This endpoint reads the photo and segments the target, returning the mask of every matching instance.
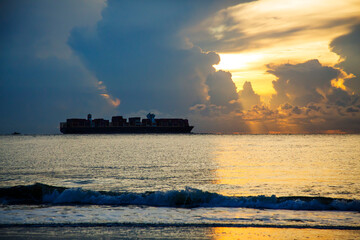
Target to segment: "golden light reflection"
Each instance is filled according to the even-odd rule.
[[[243,227],[216,227],[212,229],[212,233],[213,239],[221,240],[224,239],[230,240],[233,239],[255,239],[264,240],[275,239],[279,240],[286,239],[322,239],[326,240],[333,239],[357,239],[359,236],[359,231],[353,230],[347,230],[325,229],[306,229],[284,228],[265,228]]]
[[[254,184],[254,178],[257,184],[267,183],[268,179],[267,179],[262,176],[269,176],[268,168],[259,168],[256,163],[252,162],[252,158],[246,155],[246,159],[238,156],[242,155],[241,154],[241,150],[239,148],[241,145],[234,143],[230,143],[231,139],[222,140],[224,141],[218,142],[217,151],[213,153],[216,155],[215,160],[218,166],[215,173],[217,178],[217,184],[231,186],[231,187],[219,191],[220,194],[230,196],[234,195],[237,196],[247,196],[254,195],[249,188],[244,188],[244,186],[249,186]],[[247,167],[245,168],[234,167],[240,165],[239,161],[244,161],[243,164]]]
[[[278,196],[322,196],[338,198],[351,198],[356,197],[356,194],[350,195],[342,190],[344,182],[354,182],[358,178],[356,174],[347,174],[348,168],[343,166],[344,162],[328,161],[327,154],[319,154],[318,160],[313,160],[313,150],[316,149],[325,153],[335,147],[322,141],[323,135],[316,136],[317,139],[310,145],[308,136],[301,137],[288,135],[290,136],[283,135],[278,137],[262,135],[248,135],[244,136],[238,135],[230,135],[218,138],[212,154],[215,166],[214,177],[218,186],[217,193],[227,196],[256,196],[261,195],[270,196],[274,195]],[[345,165],[352,166],[355,158],[349,157],[352,153],[350,152],[344,155],[336,156],[342,159],[348,159]],[[356,185],[348,185],[349,192],[355,192]],[[331,190],[323,187],[328,185],[338,186]],[[342,133],[341,131],[334,130],[327,133]],[[323,166],[325,160],[328,164]],[[304,161],[307,159],[312,159],[311,161]]]

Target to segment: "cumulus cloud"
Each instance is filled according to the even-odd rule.
[[[359,67],[360,59],[360,25],[356,25],[350,33],[339,37],[333,40],[330,45],[332,51],[336,53],[341,56],[342,60],[337,66],[345,70],[349,74],[353,74],[353,76],[347,79],[343,84],[351,91],[360,94],[360,65]]]
[[[193,107],[193,114],[192,118],[201,124],[220,132],[259,133],[356,133],[360,132],[360,100],[359,95],[352,94],[345,90],[337,87],[332,84],[332,80],[344,77],[344,73],[339,69],[332,67],[321,65],[318,60],[310,60],[304,63],[294,64],[269,65],[269,72],[278,78],[273,82],[276,93],[272,97],[270,107],[260,101],[260,96],[254,92],[250,82],[245,82],[243,89],[238,92],[239,96],[237,103],[241,104],[244,108],[233,108],[225,114],[219,114],[219,106],[207,104],[197,105]]]
[[[206,82],[207,85],[209,90],[208,91],[211,103],[217,105],[224,106],[228,105],[231,101],[234,101],[238,99],[238,96],[236,91],[236,87],[231,77],[231,73],[223,71],[217,71],[207,77]]]
[[[273,83],[276,94],[272,95],[271,103],[271,107],[262,105],[255,105],[250,109],[239,114],[246,124],[251,128],[253,132],[288,132],[297,133],[326,132],[330,133],[351,132],[359,132],[360,128],[358,124],[360,117],[359,111],[360,103],[359,95],[352,94],[345,90],[332,85],[332,80],[334,79],[346,77],[341,70],[331,67],[321,65],[318,60],[311,60],[304,63],[294,64],[269,65],[269,72],[278,78]]]
[[[127,114],[149,109],[170,116],[182,116],[187,114],[189,107],[207,102],[209,98],[209,87],[206,82],[210,74],[219,77],[212,65],[219,63],[219,56],[213,52],[205,52],[198,47],[194,46],[184,33],[184,29],[224,8],[243,2],[243,0],[209,1],[83,1],[2,1],[0,9],[1,13],[0,39],[1,43],[0,69],[1,85],[1,112],[3,116],[1,124],[1,132],[5,133],[10,131],[33,132],[55,132],[60,120],[69,117],[79,117],[91,111],[94,115]],[[221,97],[214,88],[211,92],[214,102]],[[22,122],[27,121],[27,128]]]
[[[322,64],[316,59],[306,61],[302,63],[292,64],[268,64],[268,72],[276,78],[273,82],[273,86],[276,93],[272,95],[269,107],[260,101],[260,96],[253,91],[251,84],[247,82],[239,92],[238,102],[242,105],[242,111],[231,111],[220,116],[223,122],[233,124],[231,128],[223,124],[225,131],[234,132],[273,133],[349,133],[360,132],[359,95],[355,94],[357,87],[355,79],[351,74],[356,75],[357,71],[356,65],[358,56],[357,51],[359,46],[351,46],[359,42],[358,26],[352,32],[333,41],[331,45],[333,51],[346,59],[336,66],[329,66]],[[285,44],[296,39],[303,41],[312,41],[317,38],[311,34],[312,31],[323,32],[318,40],[323,36],[332,37],[331,28],[344,32],[357,20],[353,18],[355,11],[350,8],[344,8],[340,11],[349,11],[348,17],[333,21],[340,17],[334,15],[310,25],[304,24],[303,18],[293,18],[289,15],[281,15],[268,21],[271,14],[264,16],[267,20],[252,17],[248,18],[249,14],[238,15],[232,13],[251,12],[251,7],[260,7],[268,1],[261,1],[220,11],[215,18],[209,19],[194,27],[196,31],[192,32],[195,42],[207,49],[214,49],[220,51],[244,50],[248,48],[260,48],[270,44]],[[213,122],[212,127],[216,128],[220,117],[214,118],[217,108],[203,104],[194,107],[194,113],[205,113],[206,122]],[[313,12],[310,8],[309,12],[301,11],[311,17],[305,20],[313,21],[317,17],[318,11]],[[258,28],[247,27],[251,23],[256,26],[263,26]],[[264,8],[265,13],[269,13],[268,8]],[[281,37],[282,41],[275,41]],[[271,24],[276,21],[280,24]]]
[[[332,87],[331,82],[333,79],[342,78],[344,77],[341,71],[332,67],[326,66],[322,66],[318,60],[314,59],[315,60],[310,60],[304,63],[296,64],[268,65],[269,69],[268,72],[276,76],[277,80],[273,82],[273,86],[276,92],[272,97],[271,102],[272,107],[276,107],[284,103],[288,103],[301,106],[304,106],[312,102],[321,102]]]
[[[248,110],[253,107],[251,106],[257,105],[261,105],[260,96],[261,95],[256,94],[253,89],[251,83],[252,82],[245,81],[245,82],[243,85],[243,90],[240,90],[238,94],[239,94],[239,100],[244,110]]]
[[[220,95],[206,82],[209,76],[209,84],[212,85],[211,76],[220,76],[224,73],[216,73],[213,65],[219,62],[219,56],[213,52],[205,52],[193,45],[182,35],[182,31],[191,24],[204,18],[220,9],[236,3],[236,1],[152,1],[108,1],[107,5],[102,14],[102,19],[97,26],[96,33],[88,36],[86,28],[78,28],[73,31],[69,40],[69,44],[91,71],[95,73],[98,79],[104,82],[113,95],[120,98],[121,104],[118,108],[120,112],[125,113],[149,109],[156,109],[161,112],[170,113],[174,115],[186,114],[189,108],[197,104],[204,104],[209,97],[208,92],[209,86],[214,101],[220,101]]]
[[[203,115],[210,116],[214,117],[214,116],[218,117],[222,115],[230,114],[235,112],[239,112],[243,109],[241,100],[239,102],[239,94],[237,90],[236,86],[231,77],[231,73],[220,70],[208,75],[206,82],[208,93],[208,97],[205,102],[201,104],[197,104],[189,108],[190,111],[199,113]],[[245,101],[251,101],[250,96],[245,96],[244,94],[243,99]],[[250,86],[251,89],[251,83]]]
[[[248,111],[242,113],[242,119],[246,121],[245,123],[250,127],[252,132],[257,133],[360,133],[360,127],[358,123],[360,119],[359,108],[359,104],[345,107],[323,103],[313,103],[302,107],[296,106],[287,103],[281,105],[274,110],[264,106],[255,106]]]
[[[254,108],[259,108],[264,109],[265,107],[261,105],[260,96],[255,93],[250,82],[245,82],[242,90],[236,92],[236,87],[231,78],[231,74],[223,71],[219,71],[209,76],[207,82],[209,85],[209,100],[203,104],[196,104],[189,109],[191,112],[190,116],[194,123],[199,125],[198,131],[204,131],[230,133],[250,133],[248,132],[260,133],[249,127],[249,123],[253,120],[249,111],[243,111],[248,110],[254,106]]]
[[[332,84],[333,80],[340,79],[347,76],[342,70],[336,68],[322,65],[318,60],[310,60],[304,63],[294,64],[269,65],[269,73],[273,74],[277,79],[273,82],[276,93],[272,96],[271,105],[268,106],[261,101],[259,95],[254,92],[250,82],[245,82],[243,89],[238,92],[238,99],[229,102],[232,103],[238,103],[231,108],[224,105],[229,98],[223,101],[214,102],[208,101],[203,104],[194,105],[191,109],[192,113],[191,117],[196,124],[200,125],[200,132],[204,129],[210,129],[214,132],[263,133],[355,133],[360,132],[360,100],[359,95],[352,94],[345,90],[337,87]]]

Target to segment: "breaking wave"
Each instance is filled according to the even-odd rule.
[[[20,204],[32,204],[73,205],[117,205],[124,206],[129,205],[184,208],[207,207],[229,207],[244,208],[267,209],[309,210],[324,210],[347,211],[360,211],[360,200],[355,200],[335,198],[321,197],[292,196],[288,197],[264,196],[250,196],[246,197],[240,196],[225,196],[220,194],[208,192],[188,187],[184,190],[160,191],[140,193],[126,192],[114,192],[85,190],[81,188],[72,188],[58,187],[38,183],[31,185],[0,188],[0,201],[3,205]]]

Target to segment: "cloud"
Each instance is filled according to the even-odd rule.
[[[360,133],[360,127],[358,123],[360,119],[360,105],[358,104],[351,107],[345,107],[321,103],[311,104],[302,107],[296,106],[286,103],[275,109],[263,106],[255,106],[251,109],[241,114],[241,118],[244,120],[246,125],[251,129],[250,131],[254,133]]]
[[[351,91],[360,94],[360,70],[359,66],[360,60],[360,25],[358,25],[353,28],[351,32],[345,35],[339,37],[333,40],[330,45],[331,50],[341,56],[342,60],[337,66],[343,69],[348,73],[355,75],[347,80],[343,84]]]
[[[334,38],[348,33],[356,25],[360,23],[359,11],[360,5],[358,0],[330,1],[323,0],[315,1],[308,0],[300,1],[274,0],[262,0],[237,5],[222,10],[198,24],[194,24],[187,32],[192,42],[205,50],[217,51],[222,60],[219,67],[232,73],[233,79],[239,88],[246,81],[250,81],[258,94],[267,95],[273,94],[270,75],[266,73],[266,65],[270,63],[282,64],[286,62],[295,63],[304,62],[310,59],[317,59],[324,65],[334,66],[338,61],[338,55],[329,49],[329,44]],[[238,57],[241,61],[235,61]]]
[[[101,9],[105,6],[103,1],[2,1],[0,8],[0,46],[1,50],[0,59],[0,118],[0,133],[9,133],[16,131],[23,133],[58,133],[59,122],[67,117],[84,116],[92,110],[97,109],[100,114],[111,110],[106,102],[101,97],[97,88],[97,79],[89,72],[72,52],[66,42],[72,28],[76,26],[93,26],[101,17]]]
[[[238,92],[238,99],[230,101],[231,105],[224,104],[231,98],[221,98],[222,101],[217,101],[211,102],[211,98],[203,104],[197,104],[190,108],[191,112],[191,118],[197,126],[197,131],[204,131],[211,128],[211,132],[240,133],[354,133],[360,132],[360,127],[357,122],[360,122],[360,95],[352,94],[345,90],[337,87],[332,84],[334,79],[340,79],[347,76],[342,70],[336,68],[322,65],[317,59],[302,63],[294,64],[268,65],[270,74],[277,78],[273,83],[276,91],[271,100],[271,107],[260,101],[260,96],[254,92],[250,82],[245,82],[243,89]],[[234,89],[228,88],[228,94],[233,92]],[[225,96],[225,91],[218,95]],[[219,88],[220,86],[213,85]]]
[[[61,58],[65,58],[71,56],[71,50],[66,43],[71,30],[76,26],[86,26],[90,28],[95,25],[97,21],[101,18],[101,11],[105,4],[105,0],[80,0],[75,2],[70,0],[56,1],[39,0],[33,1],[19,0],[15,1],[7,0],[3,0],[0,7],[1,15],[0,19],[1,23],[0,37],[2,54],[12,52],[12,55],[19,54],[25,54],[32,55],[44,59],[48,57],[55,56]]]
[[[31,133],[40,132],[55,132],[59,122],[67,117],[79,117],[91,112],[95,115],[103,115],[132,113],[151,109],[168,116],[183,116],[187,114],[189,107],[207,102],[209,96],[206,81],[209,75],[217,75],[213,65],[219,63],[219,56],[213,52],[206,52],[195,46],[184,34],[184,30],[221,9],[243,2],[238,0],[218,1],[130,1],[53,1],[39,0],[31,2],[27,1],[2,1],[0,9],[1,13],[0,39],[1,55],[0,77],[1,119],[1,133],[16,131]]]
[[[102,14],[102,20],[98,22],[95,34],[89,35],[87,28],[78,28],[73,30],[69,40],[71,48],[82,60],[90,71],[94,72],[97,78],[105,84],[114,97],[121,99],[120,112],[126,113],[149,109],[155,109],[161,112],[170,113],[177,116],[186,114],[189,108],[197,104],[202,104],[206,102],[208,97],[208,86],[206,82],[209,75],[218,75],[212,65],[219,63],[219,56],[213,52],[205,52],[191,43],[187,38],[182,35],[182,31],[195,22],[207,17],[211,14],[238,1],[150,1],[108,1],[107,5]],[[213,90],[213,100],[216,94]]]
[[[268,72],[276,76],[277,80],[273,82],[273,86],[276,92],[272,97],[271,104],[274,108],[280,105],[280,104],[287,103],[303,106],[313,102],[320,102],[324,100],[325,96],[332,87],[331,82],[333,79],[342,78],[344,77],[341,71],[332,67],[321,65],[318,60],[314,59],[315,60],[310,60],[304,63],[296,64],[268,65],[269,69]]]
[[[245,81],[244,85],[243,86],[243,90],[240,90],[238,94],[239,94],[239,101],[242,105],[244,110],[248,110],[253,107],[251,106],[257,105],[261,105],[260,96],[254,92],[254,91],[250,82]]]
[[[210,99],[209,99],[212,104],[221,106],[225,106],[229,105],[230,102],[238,99],[238,97],[235,84],[234,83],[231,78],[231,74],[229,72],[221,71],[221,70],[208,75],[208,76],[206,80],[206,84],[208,87],[208,92]]]
[[[200,104],[196,104],[188,109],[193,113],[197,113],[201,114],[205,116],[217,117],[218,118],[222,115],[226,115],[235,112],[239,112],[243,109],[242,104],[239,100],[239,95],[237,91],[236,86],[231,77],[231,73],[220,70],[208,75],[206,82],[208,93],[208,97],[204,103]]]
[[[191,109],[193,113],[192,118],[203,128],[209,127],[215,132],[264,133],[360,133],[360,99],[359,95],[352,94],[345,90],[334,86],[332,80],[344,77],[343,71],[334,67],[324,66],[317,60],[310,60],[304,63],[294,64],[269,65],[269,73],[273,74],[278,79],[273,82],[276,93],[272,97],[270,107],[260,101],[260,96],[254,92],[250,82],[245,82],[243,89],[238,92],[239,96],[236,102],[244,107],[227,108],[231,111],[224,112],[219,105],[204,104],[196,105]]]
[[[275,35],[286,37],[287,41],[302,35],[297,33],[311,34],[314,30],[325,29],[325,25],[333,26],[330,20],[318,22],[311,31],[296,24],[269,31],[252,15],[247,15],[254,24],[253,32],[241,28],[245,15],[235,16],[250,5],[240,5],[245,1],[94,1],[40,1],[2,1],[0,9],[0,64],[0,94],[1,134],[16,131],[27,133],[55,133],[59,122],[69,117],[81,117],[90,112],[95,116],[108,118],[114,114],[128,115],[155,111],[158,117],[189,117],[197,132],[239,132],[246,133],[293,132],[358,131],[360,107],[358,95],[350,93],[356,89],[349,79],[350,73],[357,74],[356,69],[351,68],[347,61],[358,58],[347,49],[348,41],[356,42],[357,29],[333,42],[333,50],[347,59],[335,67],[327,66],[316,59],[297,64],[268,64],[268,74],[277,78],[273,83],[276,93],[272,96],[271,107],[265,105],[254,91],[249,79],[238,92],[230,73],[213,67],[220,62],[219,55],[212,51],[228,47],[239,49],[276,43]],[[200,30],[198,35],[193,32],[199,26],[203,26],[210,35],[208,42]],[[344,17],[340,34],[349,24],[350,18]],[[275,26],[278,20],[270,18],[268,24]],[[208,20],[215,14],[214,23]],[[251,55],[243,55],[244,60]]]
[[[261,0],[237,5],[218,12],[215,17],[209,18],[197,25],[193,26],[189,34],[196,44],[205,49],[212,50],[219,52],[232,52],[247,51],[250,49],[258,49],[284,45],[288,46],[300,43],[308,43],[315,40],[318,42],[324,39],[332,38],[346,32],[352,26],[360,22],[358,1],[347,0],[330,2],[325,0],[314,1],[306,0],[300,2],[283,0]]]
[[[357,104],[357,103],[359,99],[359,95],[354,94],[350,94],[346,91],[342,89],[338,88],[331,88],[331,89],[326,96],[326,101],[329,105],[330,104],[338,106],[345,107],[351,106]]]
[[[291,133],[295,134],[314,133],[360,133],[360,128],[359,124],[360,118],[360,105],[358,101],[356,105],[344,107],[340,106],[322,103],[313,103],[302,107],[293,105],[286,103],[279,106],[278,108],[274,109],[264,105],[256,105],[248,110],[237,112],[231,112],[227,114],[216,115],[212,114],[208,115],[201,114],[201,111],[194,111],[191,116],[192,122],[196,127],[197,131],[202,132],[209,132],[234,133],[270,134],[277,133]]]
[[[108,94],[104,93],[100,94],[100,96],[101,96],[108,100],[109,103],[115,107],[118,107],[120,104],[120,100],[117,98],[114,99],[113,97]]]
[[[271,103],[271,109],[269,106],[259,105],[254,106],[250,109],[239,114],[253,132],[278,132],[301,133],[319,133],[360,132],[360,128],[357,123],[360,122],[359,106],[360,108],[360,96],[356,94],[352,94],[345,90],[332,85],[333,79],[340,79],[346,77],[343,71],[334,67],[324,66],[317,60],[310,60],[304,63],[294,64],[268,65],[270,73],[277,77],[277,80],[273,81],[274,88],[277,93],[272,96]]]

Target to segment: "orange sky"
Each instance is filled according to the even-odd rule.
[[[349,32],[354,23],[360,23],[360,1],[349,0],[339,1],[334,1],[320,0],[316,1],[306,0],[301,1],[275,0],[263,0],[239,5],[225,10],[227,15],[229,15],[238,23],[230,27],[238,29],[242,33],[242,38],[249,38],[253,40],[247,49],[235,50],[230,50],[219,53],[221,58],[220,64],[215,66],[216,69],[221,69],[231,71],[233,80],[237,86],[238,90],[242,89],[242,86],[245,81],[250,81],[255,91],[262,96],[263,100],[273,94],[272,81],[275,79],[273,75],[266,73],[267,68],[267,64],[301,63],[311,59],[317,59],[324,65],[334,66],[340,60],[338,55],[332,52],[329,48],[329,43],[335,38]],[[216,30],[212,29],[213,34],[220,38],[222,33],[228,26],[220,24]],[[289,33],[277,36],[270,33],[283,32],[289,31]],[[350,22],[343,19],[355,19]]]

